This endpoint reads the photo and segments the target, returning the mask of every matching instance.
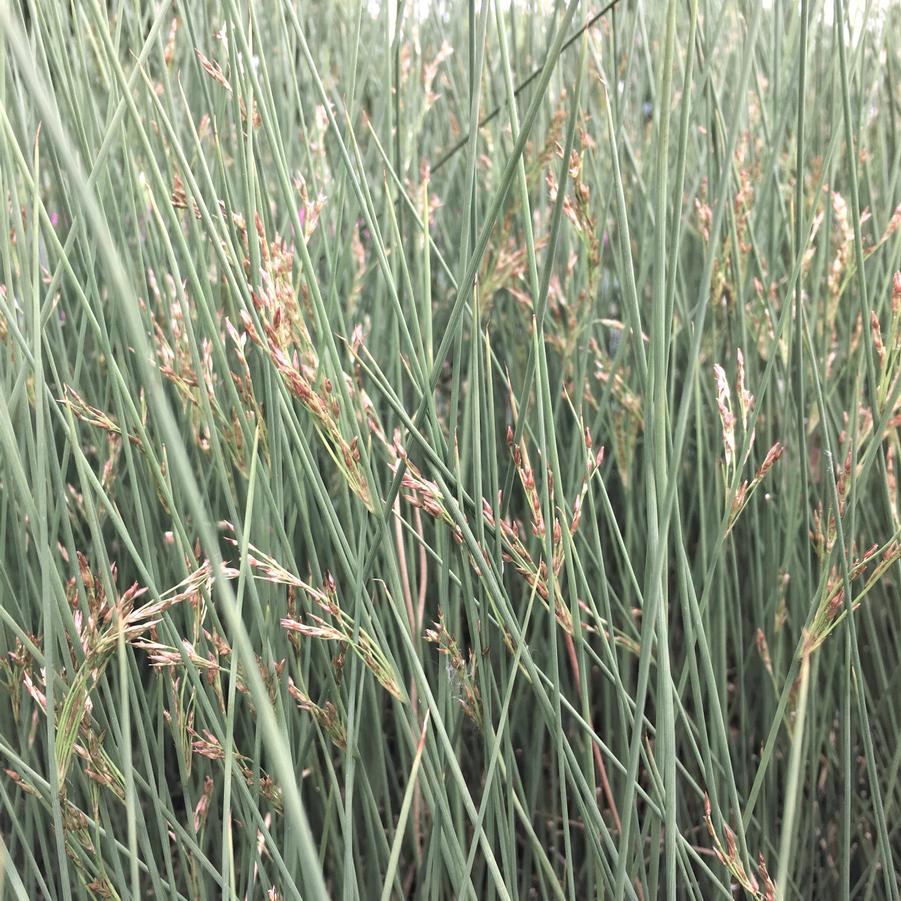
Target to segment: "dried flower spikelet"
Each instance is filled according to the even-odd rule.
[[[717,833],[712,821],[710,801],[705,792],[705,811],[704,820],[707,831],[713,841],[713,851],[716,858],[729,872],[737,884],[748,894],[759,901],[771,901],[775,896],[775,890],[761,854],[758,858],[758,871],[765,887],[761,890],[759,880],[751,873],[746,871],[737,847],[735,832],[725,823],[723,828],[725,839],[725,845]]]
[[[453,54],[453,47],[445,40],[444,40],[437,54],[433,60],[423,66],[422,77],[423,92],[425,109],[428,110],[441,96],[433,91],[433,84],[441,64]]]
[[[456,639],[445,626],[443,611],[439,610],[437,621],[433,623],[433,628],[425,630],[424,637],[427,642],[435,644],[439,652],[447,657],[447,671],[455,697],[461,705],[465,714],[481,729],[482,720],[480,696],[476,678],[477,659],[470,653],[468,662],[464,657]]]
[[[838,236],[838,245],[836,253],[830,266],[827,282],[830,295],[835,296],[839,294],[854,238],[854,234],[849,215],[847,201],[837,192],[832,192],[832,204],[835,222],[835,231]]]
[[[775,901],[776,897],[776,889],[775,884],[769,873],[765,859],[761,851],[758,854],[758,869],[760,877],[763,881],[763,888],[762,901]]]
[[[358,354],[364,343],[364,332],[362,324],[356,323],[353,328],[351,338],[351,349],[354,355]]]
[[[206,776],[204,782],[204,787],[200,798],[195,807],[193,820],[194,830],[197,834],[205,822],[207,818],[211,798],[214,786],[214,781],[210,776]]]
[[[749,482],[745,479],[736,491],[731,506],[730,512],[729,527],[733,525],[742,511],[748,499]]]
[[[220,760],[225,758],[225,751],[221,743],[211,731],[204,729],[202,738],[195,730],[189,730],[192,737],[192,748],[196,754],[206,757],[211,760]]]
[[[747,388],[743,353],[740,347],[736,349],[736,391],[742,423],[743,430],[747,430],[748,419],[753,408],[755,398]]]
[[[725,371],[719,364],[714,364],[714,374],[717,390],[717,404],[721,421],[726,464],[729,468],[734,461],[736,452],[735,439],[735,418],[731,406],[731,395]]]
[[[705,791],[704,799],[705,807],[705,812],[704,817],[705,825],[709,834],[713,839],[717,836],[713,825],[712,818],[711,803],[708,795]]]
[[[879,320],[875,311],[871,311],[870,318],[871,331],[874,345],[880,364],[880,368],[884,370],[886,363],[886,350],[882,339],[882,335]]]
[[[697,215],[700,229],[702,235],[705,243],[709,242],[710,238],[710,228],[712,223],[713,215],[711,207],[704,201],[697,196],[694,201],[695,210]],[[702,180],[701,189],[702,195],[706,195],[706,178]]]
[[[209,59],[196,47],[195,53],[205,73],[224,88],[230,96],[232,92],[232,88],[225,75],[219,63]]]
[[[573,513],[570,525],[570,534],[574,536],[578,529],[581,520],[582,502],[582,497],[580,494],[575,500],[573,506]]]
[[[782,456],[784,452],[784,447],[780,442],[776,442],[769,450],[763,462],[758,469],[755,478],[755,482],[761,481],[766,475],[772,467]]]
[[[894,461],[895,454],[892,445],[887,446],[885,458],[886,465],[885,470],[886,489],[892,516],[893,523],[896,529],[899,527],[899,518],[897,486],[897,480]]]
[[[881,240],[882,241],[891,236],[898,228],[901,223],[901,203],[898,203],[895,208]]]
[[[171,66],[174,56],[177,33],[180,22],[177,17],[173,17],[171,21],[163,56],[164,62],[167,67]]]
[[[758,628],[756,635],[756,642],[759,653],[764,666],[768,673],[773,676],[772,664],[767,641],[765,634],[762,629]]]

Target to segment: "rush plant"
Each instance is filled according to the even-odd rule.
[[[0,898],[381,899],[899,899],[901,859],[901,503],[897,475],[901,450],[901,9],[898,4],[721,0],[506,2],[0,0]]]

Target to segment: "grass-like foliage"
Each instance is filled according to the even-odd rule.
[[[901,501],[896,473],[901,462],[901,8],[897,4],[728,0],[586,3],[293,0],[1,0],[0,30],[0,898],[377,899],[898,899],[901,846]]]

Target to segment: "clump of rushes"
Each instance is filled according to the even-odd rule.
[[[170,592],[156,600],[136,606],[136,602],[148,591],[135,583],[123,592],[109,598],[104,584],[116,585],[117,569],[114,563],[106,580],[93,572],[85,555],[77,551],[78,578],[72,577],[66,586],[66,597],[71,610],[72,631],[66,631],[69,654],[68,668],[59,671],[56,692],[63,688],[63,700],[58,703],[54,700],[57,733],[56,758],[57,777],[61,786],[66,785],[72,760],[76,756],[84,761],[84,774],[121,798],[124,790],[123,777],[104,751],[102,739],[92,715],[94,693],[121,640],[139,648],[152,633],[167,610],[194,595],[199,586],[211,578],[207,566],[183,583],[186,590]],[[17,697],[23,686],[43,715],[47,714],[46,674],[38,668],[32,652],[20,641],[5,663],[8,687]],[[17,716],[22,706],[18,698],[14,706]],[[19,687],[12,683],[13,676],[20,680]]]
[[[900,898],[895,692],[901,665],[897,596],[901,565],[901,177],[895,128],[901,19],[893,10],[832,21],[826,3],[619,3],[594,13],[578,2],[480,4],[479,15],[422,16],[419,3],[361,3],[348,29],[338,3],[212,3],[0,3],[0,887],[18,898],[577,898]]]

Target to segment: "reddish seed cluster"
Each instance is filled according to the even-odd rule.
[[[713,841],[713,850],[718,860],[726,867],[738,884],[757,901],[775,901],[776,895],[775,884],[770,875],[762,853],[758,853],[758,877],[746,870],[738,850],[734,831],[726,823],[724,827],[725,845],[718,835],[713,823],[709,797],[705,793],[705,811],[704,820],[708,833]]]

